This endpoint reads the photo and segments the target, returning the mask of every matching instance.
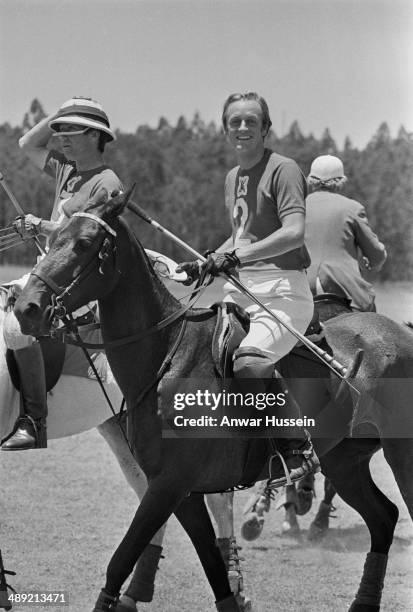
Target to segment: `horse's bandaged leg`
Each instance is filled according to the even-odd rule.
[[[137,563],[130,583],[125,593],[126,596],[131,598],[136,602],[148,602],[152,601],[154,592],[155,578],[162,552],[162,547],[152,544],[148,544],[139,558]]]
[[[368,606],[380,608],[382,593],[386,571],[388,558],[387,554],[373,552],[369,552],[366,557],[362,579],[356,597],[349,610],[351,612],[358,609],[357,606]]]

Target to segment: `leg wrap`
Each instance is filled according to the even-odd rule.
[[[155,577],[162,551],[162,547],[152,544],[148,544],[142,553],[135,567],[134,573],[130,583],[124,595],[129,597],[135,601],[148,602],[152,601],[154,590]]]
[[[234,596],[233,595],[229,597],[228,597],[223,600],[219,601],[216,602],[216,607],[218,612],[240,612],[240,609],[236,600]]]
[[[388,555],[381,553],[369,552],[366,557],[362,579],[355,599],[348,611],[356,610],[358,605],[376,606],[379,610],[387,565]]]

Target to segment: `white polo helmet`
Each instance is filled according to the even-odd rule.
[[[73,97],[62,105],[59,109],[56,117],[49,122],[49,127],[53,130],[58,132],[58,125],[64,123],[78,125],[98,130],[105,133],[108,141],[114,140],[115,136],[110,127],[109,120],[100,103],[90,98],[80,97]]]
[[[309,177],[311,179],[315,179],[323,182],[335,179],[346,179],[346,178],[342,161],[338,157],[330,155],[323,155],[314,159],[311,166]]]

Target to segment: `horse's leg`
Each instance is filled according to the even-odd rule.
[[[158,531],[144,550],[137,563],[130,583],[121,599],[122,605],[121,612],[136,612],[136,601],[147,602],[152,601],[154,590],[155,577],[162,551],[162,543],[166,526],[166,523]],[[131,453],[117,419],[112,417],[97,428],[113,452],[127,481],[135,492],[140,501],[147,490],[147,478]]]
[[[383,438],[382,443],[384,455],[393,472],[400,491],[405,502],[411,517],[413,521],[413,480],[411,474],[411,468],[413,460],[413,439],[397,439]]]
[[[371,538],[371,548],[366,558],[362,579],[356,596],[350,608],[350,612],[379,612],[380,604],[389,550],[393,539],[393,534],[398,518],[398,509],[377,487],[371,477],[369,464],[372,453],[377,446],[376,441],[369,439],[345,439],[324,457],[322,463],[324,473],[331,479],[336,490],[343,500],[358,512],[364,520],[369,530]]]
[[[216,605],[219,612],[236,612],[241,610],[234,595],[231,590],[227,575],[225,564],[219,548],[216,544],[214,529],[204,501],[203,494],[192,494],[183,500],[174,513],[189,536],[196,550],[216,599]]]
[[[93,612],[109,612],[116,609],[116,602],[123,584],[131,573],[138,559],[157,531],[162,527],[184,498],[191,485],[182,478],[178,483],[175,475],[163,474],[151,480],[126,534],[113,555],[107,569],[105,586],[98,599]]]
[[[277,505],[277,509],[283,506],[285,513],[281,529],[282,534],[299,538],[301,534],[300,528],[297,517],[297,508],[298,504],[296,484],[285,486],[285,492],[282,499]]]
[[[336,491],[330,479],[326,477],[324,483],[324,498],[320,503],[317,513],[315,517],[310,525],[308,533],[308,539],[314,541],[321,539],[325,534],[329,527],[329,521],[330,517],[335,517],[332,513],[335,509],[332,503],[332,500],[336,494]]]
[[[228,574],[231,590],[236,597],[241,608],[245,612],[250,609],[251,603],[249,599],[245,597],[243,590],[243,578],[240,563],[241,559],[237,552],[242,548],[237,545],[234,533],[233,500],[234,496],[233,492],[226,493],[209,494],[205,496],[207,504],[216,523],[218,532],[216,543],[220,550],[224,560]]]
[[[312,502],[315,495],[315,474],[313,473],[308,474],[302,479],[297,483],[297,506],[296,510],[298,515],[301,516],[307,514],[310,510],[312,506]]]
[[[265,480],[258,483],[255,491],[245,505],[243,512],[246,516],[246,518],[241,527],[241,534],[244,539],[248,541],[252,541],[260,536],[262,532],[264,523],[264,512],[269,512],[271,501],[271,492],[266,489],[267,480]]]
[[[205,496],[209,510],[210,510],[217,526],[218,534],[218,538],[230,538],[234,537],[233,508],[233,500],[234,496],[233,492],[209,494]]]

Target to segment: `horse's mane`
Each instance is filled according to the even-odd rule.
[[[138,237],[122,215],[117,217],[117,221],[126,232],[130,241],[135,249],[139,252],[139,254],[143,259],[145,261],[148,272],[155,287],[165,296],[165,294],[175,303],[180,303],[177,299],[170,291],[155,271],[152,261],[148,256],[143,246]]]

